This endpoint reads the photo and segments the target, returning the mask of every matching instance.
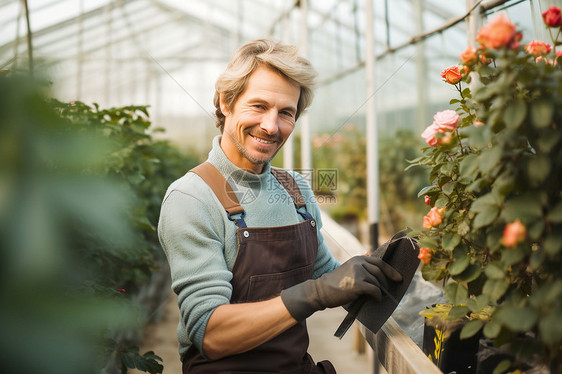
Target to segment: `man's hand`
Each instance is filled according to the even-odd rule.
[[[381,287],[388,289],[388,279],[395,282],[400,282],[403,276],[380,258],[365,256],[356,256],[347,261],[330,273],[325,274],[315,280],[308,280],[282,291],[281,297],[285,305],[293,317],[299,321],[305,319],[316,311],[348,304],[364,294],[373,297],[377,302],[382,299]]]

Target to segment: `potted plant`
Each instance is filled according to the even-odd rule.
[[[427,280],[443,282],[446,300],[452,305],[446,319],[465,319],[460,338],[469,338],[480,332],[487,338],[493,339],[495,347],[508,347],[513,357],[512,362],[503,361],[495,370],[501,372],[521,361],[545,367],[553,373],[562,371],[562,174],[562,51],[555,51],[560,44],[562,19],[559,8],[551,7],[542,15],[552,39],[552,46],[538,40],[521,45],[522,35],[503,13],[480,29],[477,36],[478,48],[468,47],[460,56],[462,64],[445,69],[441,75],[447,83],[455,86],[460,96],[449,101],[454,110],[444,110],[434,115],[434,121],[422,134],[428,145],[410,167],[420,165],[430,169],[430,184],[419,192],[431,209],[424,218],[422,230],[411,234],[419,237],[423,277]]]

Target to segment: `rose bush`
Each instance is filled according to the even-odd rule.
[[[447,319],[465,318],[467,322],[461,333],[461,338],[468,338],[483,330],[484,336],[495,339],[496,346],[509,347],[516,358],[548,367],[554,372],[562,371],[562,183],[562,76],[560,53],[556,51],[560,34],[559,8],[552,7],[542,15],[552,37],[552,46],[536,40],[524,46],[520,45],[522,35],[505,15],[501,14],[480,29],[476,39],[480,44],[479,48],[468,47],[459,57],[463,65],[459,70],[469,72],[460,81],[445,80],[457,88],[460,97],[449,101],[456,109],[439,112],[422,136],[428,144],[421,157],[411,161],[411,167],[418,165],[430,168],[430,185],[418,192],[432,208],[423,221],[423,230],[411,233],[419,238],[424,279],[443,282],[446,298],[452,304]]]

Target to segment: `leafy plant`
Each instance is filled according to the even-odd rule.
[[[505,16],[501,15],[479,30],[477,41],[482,45],[478,50],[469,47],[460,57],[465,64],[455,70],[445,69],[442,75],[446,82],[455,86],[460,98],[450,100],[456,111],[437,112],[434,122],[422,135],[428,144],[422,156],[412,161],[412,166],[420,165],[430,169],[430,185],[418,192],[433,209],[424,218],[423,230],[412,235],[420,235],[420,257],[424,263],[422,271],[425,280],[443,281],[446,299],[453,304],[448,319],[468,318],[469,322],[462,329],[461,337],[470,337],[482,329],[486,337],[495,338],[495,345],[509,345],[516,357],[549,365],[553,372],[561,371],[562,311],[562,176],[562,76],[560,54],[545,43],[534,41],[523,47],[519,43],[521,35]],[[560,26],[546,24],[555,29],[556,38],[560,35]],[[471,84],[474,88],[462,87],[463,83]],[[554,48],[561,43],[553,39]]]
[[[148,131],[150,123],[145,107],[131,107],[103,110],[77,102],[66,104],[52,99],[45,85],[24,76],[4,73],[0,78],[0,126],[0,244],[1,248],[0,317],[0,348],[4,370],[15,373],[99,373],[105,365],[106,372],[126,371],[132,361],[136,367],[152,373],[162,372],[159,358],[150,352],[142,355],[131,344],[129,337],[142,329],[153,308],[138,296],[155,271],[167,271],[155,267],[155,260],[162,256],[154,230],[157,220],[160,202],[167,186],[198,161],[181,154],[166,142],[154,141]],[[113,358],[119,363],[113,368],[106,364]]]

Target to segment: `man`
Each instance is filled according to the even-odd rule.
[[[348,304],[364,293],[381,300],[380,285],[386,287],[387,280],[400,281],[401,275],[381,260],[364,256],[355,257],[340,266],[328,250],[320,233],[320,212],[311,189],[301,175],[270,167],[270,162],[294,130],[296,121],[311,102],[315,73],[308,61],[298,56],[295,48],[268,40],[258,40],[240,47],[217,82],[214,102],[216,107],[217,123],[222,135],[215,138],[207,161],[170,185],[163,202],[159,226],[159,237],[171,267],[173,291],[177,294],[181,315],[177,332],[184,373],[252,372],[299,373],[335,373],[333,366],[327,361],[315,365],[307,353],[308,337],[305,321],[315,311]],[[251,198],[240,199],[244,185]]]

